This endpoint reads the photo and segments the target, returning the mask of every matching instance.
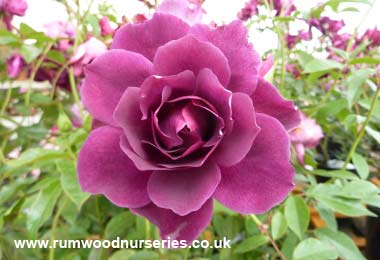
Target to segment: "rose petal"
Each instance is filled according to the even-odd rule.
[[[241,92],[251,95],[255,89],[258,81],[260,66],[261,68],[261,59],[258,53],[254,49],[247,39],[247,30],[241,21],[235,21],[227,25],[218,27],[214,29],[206,25],[196,25],[190,29],[189,34],[194,35],[197,39],[211,43],[221,50],[224,54],[228,61],[231,72],[231,79],[227,88],[234,92]],[[222,81],[221,83],[226,86]]]
[[[220,172],[218,167],[214,164],[206,164],[199,168],[184,170],[176,170],[168,172],[158,171],[154,171],[149,180],[148,185],[148,193],[153,203],[159,207],[170,209],[179,215],[183,216],[200,209],[205,202],[212,196],[220,180]]]
[[[157,51],[153,61],[155,73],[159,75],[174,75],[186,70],[192,71],[196,76],[202,69],[207,68],[211,69],[218,78],[222,85],[227,86],[230,79],[230,75],[231,73],[229,68],[227,59],[219,49],[213,45],[207,42],[200,41],[192,36],[186,36],[180,39],[172,41],[159,48]]]
[[[143,55],[147,58],[152,61],[158,48],[170,41],[178,39],[186,35],[190,26],[175,16],[164,14],[155,13],[153,18],[142,23],[134,24],[130,23],[121,27],[121,28],[116,31],[111,48],[112,49],[124,49],[139,53]]]
[[[187,70],[176,75],[168,76],[158,76],[154,75],[146,79],[141,86],[140,99],[140,105],[143,116],[144,119],[148,117],[150,111],[155,111],[160,104],[162,100],[162,93],[165,87],[169,87],[171,91],[170,97],[175,98],[180,96],[189,95],[192,93],[195,87],[195,77],[193,72]]]
[[[193,94],[203,98],[212,104],[216,108],[218,113],[224,120],[225,127],[224,132],[229,132],[232,127],[233,122],[232,117],[231,101],[232,97],[232,93],[225,88],[219,83],[218,79],[213,72],[209,69],[202,69],[198,75],[197,80],[197,88]]]
[[[139,87],[144,80],[146,78],[152,74],[152,64],[146,58],[139,54],[123,50],[111,50],[95,59],[91,64],[86,67],[86,77],[83,85],[81,88],[81,94],[82,100],[85,106],[94,117],[108,124],[115,125],[112,116],[114,110],[125,90],[131,86]]]
[[[135,87],[129,87],[125,92],[121,98],[116,108],[115,107],[113,118],[117,125],[122,128],[130,146],[131,146],[132,150],[142,157],[146,155],[141,143],[142,140],[148,140],[152,139],[151,127],[149,122],[146,120],[142,120],[142,114],[139,105],[140,89]]]
[[[234,122],[233,129],[228,135],[224,136],[218,147],[213,155],[218,164],[226,167],[234,165],[240,162],[247,154],[251,149],[253,143],[260,130],[256,123],[255,111],[253,106],[252,101],[248,95],[241,93],[233,93],[232,98],[232,115]]]
[[[115,204],[121,207],[142,207],[150,202],[147,191],[147,183],[151,172],[141,172],[136,169],[132,162],[121,150],[119,142],[122,131],[119,129],[107,126],[103,126],[92,131],[83,146],[79,154],[78,161],[78,176],[80,185],[83,191],[95,194],[103,194]]]
[[[202,18],[203,12],[201,5],[199,4],[190,3],[188,0],[165,0],[157,7],[156,12],[174,15],[179,18],[180,18],[186,22],[191,25],[200,22]]]
[[[144,207],[140,208],[130,209],[134,213],[145,217],[149,219],[154,225],[158,226],[160,230],[160,234],[161,238],[165,239],[169,238],[173,240],[185,240],[187,245],[189,244],[198,237],[203,230],[208,226],[211,221],[213,208],[213,203],[211,198],[197,211],[191,213],[185,216],[180,216],[176,214],[170,210],[157,207],[152,203]]]
[[[242,162],[232,167],[221,169],[222,175],[222,179],[215,193],[215,198],[229,208],[240,213],[247,214],[251,213],[258,214],[264,213],[282,201],[293,188],[294,170],[290,162],[290,144],[288,135],[286,131],[279,121],[267,115],[257,113],[257,122],[261,130],[254,143],[251,150]]]
[[[258,85],[257,89],[251,97],[255,108],[256,112],[267,114],[277,119],[284,125],[287,130],[290,130],[296,127],[300,123],[301,117],[299,110],[295,107],[293,102],[284,99],[276,88],[271,84],[263,79],[260,79]]]

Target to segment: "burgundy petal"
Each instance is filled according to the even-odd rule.
[[[241,21],[235,21],[227,25],[218,27],[214,29],[206,25],[196,25],[190,29],[189,34],[194,35],[197,39],[211,43],[223,52],[228,61],[231,72],[231,78],[228,87],[232,92],[241,92],[251,95],[255,89],[258,81],[260,66],[261,68],[261,59],[258,53],[254,49],[247,39],[247,30]],[[222,81],[220,82],[225,86],[226,86]]]
[[[128,50],[142,54],[147,58],[152,61],[158,48],[170,41],[178,39],[186,35],[189,29],[188,25],[180,19],[171,15],[155,13],[153,18],[141,23],[136,24],[130,23],[122,27],[116,31],[111,48],[112,49],[123,49]]]
[[[140,104],[141,110],[143,114],[144,119],[148,117],[149,111],[155,111],[160,104],[162,100],[162,93],[165,87],[170,87],[170,96],[175,98],[180,96],[189,95],[192,93],[195,87],[195,77],[193,72],[187,70],[176,75],[168,76],[158,76],[154,75],[146,79],[141,86],[140,98]]]
[[[175,170],[168,172],[158,171],[154,171],[149,180],[148,185],[148,194],[154,204],[162,208],[170,209],[179,215],[183,216],[200,209],[205,202],[211,197],[220,181],[220,171],[217,165],[213,164],[206,164],[199,168],[195,168],[186,170]]]
[[[122,131],[119,129],[107,126],[103,126],[92,131],[83,146],[79,154],[78,161],[78,172],[79,182],[83,191],[95,194],[103,194],[115,204],[121,207],[142,207],[150,202],[147,191],[147,183],[151,172],[141,172],[137,170],[130,159],[124,154],[120,148],[119,142]]]
[[[283,201],[288,194],[293,188],[294,170],[290,162],[290,146],[289,137],[286,130],[278,120],[267,115],[257,113],[257,123],[262,129],[255,140],[251,150],[242,162],[232,167],[221,169],[222,175],[222,179],[215,193],[215,198],[229,208],[240,213],[247,214],[251,213],[258,214],[263,213]]]
[[[284,125],[287,130],[290,130],[298,126],[301,120],[301,115],[299,110],[295,107],[293,102],[284,99],[276,88],[272,84],[268,82],[260,78],[257,89],[251,97],[253,101],[254,106],[257,112],[267,114],[277,119]]]
[[[152,66],[151,62],[141,55],[139,54],[123,50],[111,50],[95,59],[91,64],[86,67],[86,77],[83,85],[81,88],[81,95],[83,103],[90,113],[97,119],[105,123],[113,125],[115,124],[112,117],[113,112],[121,97],[125,90],[131,86],[139,87],[144,80],[146,78],[152,74]]]
[[[216,108],[218,113],[224,120],[225,128],[225,132],[229,132],[232,127],[233,122],[232,118],[232,114],[231,103],[232,93],[221,85],[218,80],[214,73],[209,69],[204,69],[200,71],[200,72],[197,78],[197,88],[193,94],[203,98],[212,104]]]
[[[251,149],[253,143],[257,135],[260,131],[260,127],[257,126],[255,112],[251,99],[248,95],[241,93],[233,93],[232,98],[232,115],[234,122],[233,129],[228,135],[224,136],[218,147],[213,155],[218,164],[226,167],[234,165],[240,162],[247,154]]]
[[[222,85],[227,86],[230,79],[230,74],[231,74],[226,57],[223,54],[218,48],[208,42],[199,41],[192,36],[186,36],[180,39],[172,41],[159,48],[157,51],[153,61],[155,73],[159,75],[174,75],[186,70],[191,70],[196,76],[202,69],[207,68],[211,69],[218,78]]]
[[[155,225],[159,227],[160,231],[160,236],[164,239],[179,240],[186,240],[186,243],[189,244],[198,237],[203,230],[208,226],[211,221],[213,208],[213,203],[211,198],[197,211],[191,213],[185,216],[180,216],[176,214],[170,210],[157,207],[152,203],[144,207],[140,208],[131,209],[133,213],[143,216],[147,218]]]

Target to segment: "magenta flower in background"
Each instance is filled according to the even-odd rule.
[[[251,44],[247,43],[247,30],[239,20],[216,28],[200,24],[189,26],[187,17],[182,20],[172,15],[160,12],[144,23],[125,25],[116,31],[111,49],[100,56],[86,67],[86,76],[81,91],[82,102],[94,118],[103,124],[91,132],[79,153],[78,164],[79,181],[83,190],[95,194],[103,194],[116,205],[129,208],[136,214],[144,216],[160,228],[161,237],[192,242],[211,222],[214,198],[230,209],[243,214],[254,213],[264,213],[282,201],[293,188],[294,170],[290,162],[290,139],[287,131],[297,126],[301,116],[291,101],[284,100],[275,87],[261,77],[261,59]]]
[[[240,11],[238,14],[238,18],[243,21],[245,21],[249,20],[253,16],[258,14],[258,10],[259,0],[248,0],[250,1],[246,2],[244,8],[240,10]]]
[[[372,48],[380,46],[380,30],[377,28],[373,28],[375,29],[368,29],[361,38],[361,40],[362,42],[366,40],[371,42],[370,45]]]
[[[333,35],[338,33],[345,25],[344,21],[342,20],[333,20],[326,16],[320,18],[319,19],[313,18],[307,21],[310,27],[314,27],[320,31],[323,34]]]
[[[101,31],[101,35],[104,37],[108,35],[112,35],[113,34],[115,30],[111,26],[109,18],[107,16],[103,16],[100,20],[99,18],[99,24]]]
[[[12,29],[11,21],[12,21],[14,15],[19,16],[24,16],[26,11],[28,7],[27,2],[24,0],[0,0],[0,11],[2,14],[4,23],[6,24],[8,30]]]
[[[25,62],[24,58],[19,54],[13,54],[7,61],[7,74],[9,78],[13,78],[13,79],[17,78],[20,73],[21,73],[25,66],[26,65]]]
[[[70,48],[73,44],[73,40],[75,39],[76,35],[75,29],[74,25],[68,22],[62,21],[54,21],[44,25],[45,33],[45,34],[51,38],[61,38],[58,42],[57,50],[60,51],[65,51]]]
[[[305,165],[304,158],[305,152],[305,148],[314,148],[318,146],[320,142],[324,135],[321,127],[317,124],[315,120],[306,116],[306,115],[302,114],[302,118],[301,123],[298,127],[291,131],[290,134],[291,140],[295,149],[297,159],[301,165]]]
[[[289,16],[292,12],[296,10],[294,3],[294,0],[271,0],[274,10],[276,10],[276,14],[278,17],[281,13],[284,16]]]
[[[74,74],[77,76],[81,75],[83,71],[84,66],[88,64],[94,59],[105,52],[107,50],[107,46],[101,41],[95,38],[95,37],[91,37],[86,41],[78,46],[70,60],[70,62],[74,68]]]

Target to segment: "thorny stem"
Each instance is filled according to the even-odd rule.
[[[252,214],[249,215],[258,227],[261,232],[266,236],[267,236],[273,247],[277,253],[279,257],[283,260],[287,260],[286,258],[279,248],[276,243],[270,235],[267,229],[263,223],[258,219],[256,215]]]
[[[6,109],[11,98],[11,95],[13,87],[12,84],[11,84],[7,90],[5,96],[5,98],[2,105],[0,112],[0,116],[2,116],[4,113]]]
[[[347,156],[344,164],[342,168],[345,170],[352,157],[361,141],[365,133],[365,130],[371,119],[375,109],[376,105],[380,92],[380,85],[378,81],[378,84],[377,89],[373,97],[370,108],[365,121],[356,137],[352,146],[351,147]]]

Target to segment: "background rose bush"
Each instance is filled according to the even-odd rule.
[[[285,98],[294,100],[304,114],[302,124],[290,133],[292,144],[292,160],[296,173],[296,188],[286,201],[268,212],[257,216],[238,215],[215,201],[212,221],[199,238],[211,240],[227,237],[233,241],[231,249],[183,250],[49,249],[15,249],[12,239],[113,239],[117,237],[129,239],[158,239],[158,230],[146,220],[112,204],[104,196],[90,196],[79,188],[76,169],[79,150],[91,131],[103,132],[105,123],[111,124],[109,111],[99,118],[86,104],[91,114],[82,106],[83,93],[87,83],[83,83],[85,71],[97,66],[95,59],[113,44],[113,36],[119,37],[117,28],[126,25],[130,28],[150,18],[155,9],[153,1],[141,1],[147,6],[146,12],[127,18],[116,18],[110,6],[101,5],[97,11],[77,10],[74,3],[66,5],[71,21],[52,21],[41,33],[24,23],[15,29],[10,19],[28,12],[24,1],[2,1],[0,5],[2,22],[0,33],[1,53],[0,124],[0,228],[0,240],[1,256],[6,259],[53,258],[71,258],[123,259],[145,257],[152,259],[182,259],[186,256],[210,259],[275,259],[279,257],[269,240],[268,233],[287,259],[301,259],[311,252],[316,259],[364,259],[376,259],[376,217],[380,203],[378,184],[380,124],[378,99],[379,91],[379,29],[369,27],[365,34],[347,30],[343,21],[334,19],[327,11],[352,12],[359,5],[372,6],[369,0],[354,4],[331,0],[311,8],[309,12],[301,13],[292,1],[248,1],[236,17],[244,20],[249,32],[254,29],[275,32],[279,40],[279,47],[262,55],[263,67],[248,74],[245,80],[252,82],[261,76],[256,92],[262,98],[253,99],[254,109],[269,107],[265,100],[282,100],[276,89],[266,82],[271,82]],[[190,1],[189,6],[173,1],[178,6],[169,11],[174,15],[180,15],[191,25],[207,15],[197,1]],[[225,56],[236,58],[231,67],[244,67],[246,54],[236,52]],[[95,139],[100,143],[102,138],[118,146],[119,139],[107,132]],[[284,125],[291,115],[274,114]],[[140,53],[141,40],[130,44]],[[295,23],[303,23],[302,29],[292,30]],[[290,106],[286,105],[275,111],[284,112]],[[142,53],[152,60],[154,52]],[[108,109],[112,111],[116,104],[108,102]],[[240,32],[235,21],[233,33]],[[249,40],[254,44],[261,39],[253,38]],[[365,244],[361,243],[360,237],[366,237]],[[228,80],[217,77],[222,84]],[[207,29],[198,27],[200,33]],[[275,146],[281,141],[277,136]],[[157,37],[163,37],[163,31]]]

